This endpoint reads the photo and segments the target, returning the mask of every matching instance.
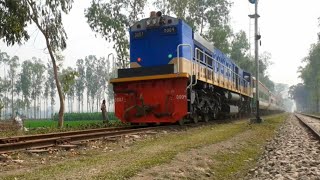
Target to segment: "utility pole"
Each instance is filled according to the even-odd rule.
[[[249,0],[250,3],[255,4],[255,14],[251,15],[249,15],[250,18],[254,18],[255,20],[255,56],[256,74],[256,81],[255,85],[256,93],[256,116],[255,123],[261,123],[262,121],[261,117],[260,119],[259,102],[259,50],[258,52],[259,45],[259,41],[261,37],[262,36],[258,34],[258,18],[260,17],[258,14],[258,0]]]

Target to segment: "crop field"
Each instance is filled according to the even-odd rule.
[[[64,127],[66,128],[70,128],[87,127],[91,125],[96,126],[102,125],[103,124],[102,120],[102,116],[101,113],[65,113],[64,118]],[[31,129],[38,128],[56,128],[58,125],[58,116],[56,113],[53,118],[53,121],[52,119],[28,120],[24,120],[24,127]],[[111,124],[117,123],[121,122],[114,116],[114,113],[108,113],[108,116]]]
[[[36,128],[54,128],[58,126],[58,121],[50,120],[25,120],[24,123],[24,127],[31,129]],[[102,120],[83,120],[79,121],[65,121],[63,126],[72,128],[76,127],[85,126],[93,124],[101,124],[103,123]]]

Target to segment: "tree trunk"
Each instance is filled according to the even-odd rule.
[[[35,96],[34,101],[34,113],[33,111],[34,115],[34,119],[36,119],[36,111],[37,113],[36,106],[36,100],[37,98]]]
[[[80,113],[81,109],[81,105],[80,107],[81,103],[81,100],[79,95],[78,98],[78,113]]]
[[[64,119],[64,96],[61,87],[60,82],[58,78],[58,72],[55,58],[52,50],[49,41],[48,37],[44,34],[45,36],[47,46],[51,59],[53,65],[54,75],[54,80],[55,78],[56,85],[58,92],[60,103],[59,116],[58,127],[61,128],[63,127]]]
[[[81,111],[83,114],[83,107],[84,105],[83,100],[83,96],[82,94],[81,101],[81,109],[82,107]]]
[[[13,92],[14,94],[13,87],[13,77],[11,80],[11,86],[12,84],[11,89],[11,106],[12,110],[11,108],[12,112],[12,120],[14,117],[14,110],[13,97]]]

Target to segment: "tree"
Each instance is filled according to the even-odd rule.
[[[101,34],[106,40],[110,42],[115,42],[113,47],[117,53],[117,64],[120,68],[124,68],[128,66],[128,62],[129,52],[128,53],[129,45],[128,34],[127,29],[143,14],[143,10],[146,4],[146,0],[121,0],[99,1],[93,0],[90,7],[85,11],[85,15],[88,23],[91,29],[97,33]]]
[[[86,78],[87,96],[87,100],[88,106],[87,104],[87,109],[91,109],[90,110],[92,113],[94,109],[94,102],[96,96],[99,89],[99,78],[97,74],[97,64],[96,64],[98,60],[96,56],[92,55],[90,55],[85,58],[86,72]]]
[[[249,47],[249,42],[245,32],[243,31],[241,31],[235,34],[231,43],[231,49],[230,56],[240,67],[244,69],[245,68],[250,69],[252,68],[247,68],[248,66],[249,65],[254,63],[249,63],[250,59],[248,55]]]
[[[54,76],[54,72],[52,67],[52,63],[48,62],[50,63],[47,63],[47,70],[48,72],[47,81],[49,84],[50,89],[49,93],[51,102],[50,104],[51,108],[51,118],[53,118],[54,112],[55,99],[56,91],[56,86]]]
[[[66,68],[68,69],[63,69],[60,75],[59,76],[61,82],[64,95],[64,99],[67,94],[68,96],[68,98],[73,97],[74,97],[74,85],[76,81],[75,80],[78,75],[78,72],[77,72],[73,69],[70,67]],[[69,103],[71,102],[69,101],[68,101]],[[70,104],[69,105],[70,107]]]
[[[42,80],[45,78],[43,74],[44,74],[45,70],[45,66],[41,60],[34,57],[33,56],[32,60],[31,79],[31,88],[32,86],[31,95],[32,100],[33,98],[34,104],[34,118],[37,118],[38,111],[37,104],[37,99],[41,96],[42,92],[43,86],[42,87],[44,81]]]
[[[10,79],[11,95],[11,117],[14,118],[14,90],[15,92],[14,87],[16,81],[17,69],[19,65],[19,58],[16,56],[13,57],[9,59],[11,60],[8,61],[9,69],[8,74]]]
[[[1,77],[0,78],[0,119],[1,121],[2,111],[4,107],[4,103],[2,99],[3,97],[2,96],[2,92],[4,89],[4,83]]]
[[[66,13],[66,14],[70,11],[72,6],[73,0],[48,0],[44,1],[28,0],[24,0],[28,5],[29,10],[28,15],[35,24],[45,38],[47,49],[49,53],[53,67],[55,81],[58,92],[60,102],[59,117],[58,127],[63,127],[64,117],[64,97],[63,92],[58,76],[58,72],[56,58],[57,60],[56,54],[65,49],[67,44],[66,43],[67,35],[64,29],[62,21],[62,13]]]
[[[0,39],[3,39],[6,43],[7,41],[7,45],[13,45],[16,43],[21,44],[23,40],[28,40],[29,36],[26,30],[27,24],[31,17],[27,15],[30,9],[26,6],[25,1],[9,0],[0,0]]]
[[[302,60],[306,63],[306,66],[302,68],[302,66],[299,70],[300,76],[304,82],[305,85],[309,92],[310,98],[310,103],[314,103],[311,106],[312,111],[319,112],[320,110],[320,90],[319,92],[320,84],[320,73],[318,69],[320,66],[320,60],[319,62],[320,56],[320,42],[313,44],[312,43],[309,53],[307,57]]]
[[[296,104],[297,109],[298,111],[305,112],[308,108],[308,100],[309,95],[305,86],[301,83],[299,83],[299,84],[291,86],[290,87],[288,93],[290,98],[294,100]]]
[[[54,75],[59,96],[60,103],[59,118],[59,127],[63,127],[64,101],[63,94],[61,86],[59,81],[58,74],[56,58],[57,53],[58,53],[66,48],[66,43],[67,35],[64,29],[62,21],[62,15],[63,13],[67,14],[70,10],[72,6],[73,0],[52,0],[40,1],[32,0],[12,1],[0,0],[0,19],[1,32],[0,36],[8,45],[12,45],[16,42],[20,43],[23,39],[27,40],[29,36],[26,30],[27,24],[29,22],[33,22],[41,33],[45,39],[46,44],[53,66]]]
[[[48,74],[45,78],[44,89],[43,96],[45,99],[45,118],[48,118],[48,103],[50,88],[50,82],[48,80]]]
[[[75,83],[76,88],[76,92],[78,103],[78,111],[79,113],[82,106],[82,113],[83,111],[83,94],[85,89],[85,85],[86,81],[85,80],[86,76],[85,75],[85,71],[84,60],[82,59],[78,59],[76,65],[77,67],[77,71],[79,75],[77,79],[76,80],[76,85]]]
[[[31,60],[27,60],[22,63],[22,70],[19,75],[19,83],[21,87],[23,98],[26,106],[24,108],[24,112],[28,112],[25,110],[30,108],[31,93],[32,81],[31,83],[32,77],[32,68],[33,64]]]
[[[6,73],[7,72],[6,68],[10,59],[9,55],[5,52],[0,52],[0,64],[4,64],[1,66],[3,67],[4,77],[2,84],[2,91],[4,94],[4,96],[2,98],[3,107],[4,111],[4,118],[7,113],[8,102],[9,100],[7,96],[7,92],[9,91],[10,85],[9,80],[8,82]]]

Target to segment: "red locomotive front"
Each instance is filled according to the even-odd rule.
[[[186,115],[188,110],[187,91],[186,89],[188,81],[188,74],[168,74],[166,75],[160,75],[126,78],[119,78],[111,81],[114,87],[115,107],[115,114],[122,122],[139,123],[173,123],[178,121]]]

